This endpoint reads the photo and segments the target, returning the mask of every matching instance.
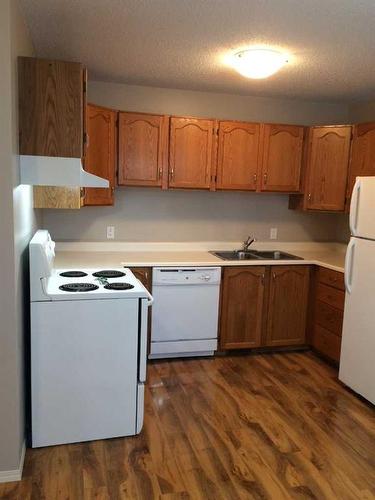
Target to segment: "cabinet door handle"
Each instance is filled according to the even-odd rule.
[[[264,180],[264,184],[267,184],[267,180],[268,176],[267,172],[263,174],[265,175],[263,176]]]
[[[257,176],[256,172],[253,176],[253,179],[254,185],[257,181]]]
[[[158,179],[161,179],[162,177],[163,170],[164,169],[160,168],[158,170]]]
[[[261,284],[264,285],[265,281],[265,276],[264,272],[261,276]]]
[[[170,180],[173,180],[174,176],[174,169],[173,167],[170,171]]]
[[[310,192],[308,195],[308,201],[311,201],[312,196]]]
[[[276,273],[274,272],[272,273],[273,279],[274,281],[276,278]]]

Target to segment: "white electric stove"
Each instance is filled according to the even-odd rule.
[[[31,348],[32,420],[32,446],[35,447],[139,434],[143,424],[144,398],[144,384],[146,377],[147,340],[147,309],[154,299],[129,269],[119,267],[112,269],[54,269],[54,244],[47,230],[38,230],[30,243]]]

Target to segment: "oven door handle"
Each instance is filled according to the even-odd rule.
[[[148,298],[147,299],[147,303],[148,307],[152,305],[154,301],[154,299],[150,292],[146,289],[145,289]]]
[[[141,315],[139,335],[139,374],[138,376],[139,382],[146,382],[147,351],[148,337],[148,308],[150,304],[149,300],[141,299],[140,302],[141,311]]]

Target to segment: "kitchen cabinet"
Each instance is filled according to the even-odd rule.
[[[311,127],[308,132],[308,140],[306,146],[305,169],[306,167],[303,190],[303,196],[291,197],[290,208],[297,208],[305,210],[330,211],[345,211],[348,170],[351,141],[352,127],[348,125],[338,126]]]
[[[83,158],[84,153],[86,90],[86,71],[82,64],[78,63],[25,57],[20,57],[18,61],[19,93],[19,154],[30,155]],[[80,208],[82,202],[81,191],[80,187],[62,187],[34,186],[34,208]]]
[[[113,205],[114,201],[115,176],[116,168],[116,130],[117,112],[111,109],[105,108],[88,103],[86,111],[87,143],[86,154],[84,158],[84,166],[85,170],[98,176],[109,180],[110,188],[84,188],[84,206]]]
[[[238,266],[236,267],[225,267],[223,273],[221,305],[220,338],[220,343],[221,349],[235,349],[257,347],[261,345],[261,341],[263,318],[263,314],[265,302],[265,292],[266,270],[265,266]]]
[[[170,188],[209,189],[211,185],[212,166],[214,155],[213,146],[214,142],[213,137],[215,130],[215,124],[214,120],[210,120],[180,117],[171,117],[170,122],[169,155],[169,180],[168,184]]]
[[[265,345],[270,346],[296,345],[305,343],[306,325],[308,300],[309,296],[309,282],[310,270],[309,266],[291,265],[289,266],[274,266],[270,268],[269,303],[268,308]]]
[[[300,188],[300,181],[304,132],[304,127],[291,125],[265,124],[230,121],[220,121],[218,132],[218,149],[216,189],[280,192],[298,192]]]
[[[257,189],[258,179],[260,136],[260,124],[230,121],[220,121],[218,131],[217,179],[216,184],[216,189],[241,190],[255,191]]]
[[[339,362],[340,356],[345,294],[344,277],[343,273],[332,270],[319,267],[316,273],[314,292],[312,304],[311,344],[314,349],[325,357],[337,363]]]
[[[83,66],[79,63],[24,57],[20,57],[18,62],[19,86],[19,140],[20,154],[31,155],[71,157],[79,158],[83,157],[83,126],[85,107],[84,95],[86,74]]]
[[[84,189],[79,187],[44,186],[33,186],[33,196],[34,208],[72,209],[79,209],[83,206],[84,194]]]
[[[137,186],[166,187],[167,177],[168,145],[168,126],[169,120],[167,116],[139,113],[119,112],[119,162],[118,185]]]
[[[304,134],[305,128],[301,126],[272,124],[264,124],[263,129],[262,140],[263,144],[262,169],[260,179],[260,191],[281,192],[298,192],[300,189],[300,183]]]
[[[152,287],[152,268],[148,267],[131,267],[130,269],[138,280],[144,285],[147,290],[151,293]]]
[[[351,159],[350,161],[348,185],[347,193],[348,201],[350,201],[351,196],[355,181],[357,176],[375,176],[375,122],[367,123],[358,124],[353,127],[353,133]]]
[[[309,295],[310,266],[300,265],[291,265],[287,266],[244,266],[224,267],[223,274],[221,304],[220,333],[220,343],[221,349],[235,349],[259,347],[264,346],[271,347],[301,345],[305,344],[308,299]]]

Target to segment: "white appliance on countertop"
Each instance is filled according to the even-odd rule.
[[[170,267],[154,267],[153,272],[153,279],[152,288],[155,301],[152,312],[152,321],[150,358],[161,358],[212,355],[217,348],[219,304],[219,299],[221,275],[221,268],[217,267],[180,268]]]
[[[153,299],[149,293],[128,269],[122,268],[108,270],[90,269],[54,269],[54,244],[47,230],[38,230],[30,242],[31,354],[32,447],[36,447],[139,434],[143,424],[144,400],[144,384],[146,377],[147,345],[147,310]]]
[[[345,268],[345,282],[346,290],[343,331],[339,373],[339,379],[356,392],[371,402],[375,404],[375,177],[358,177],[353,190],[349,217],[351,236],[346,255]]]

